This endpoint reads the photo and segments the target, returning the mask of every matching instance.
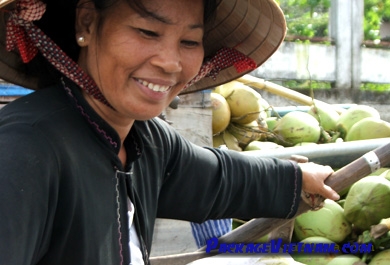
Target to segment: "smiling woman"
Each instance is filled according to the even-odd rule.
[[[321,195],[336,200],[339,196],[323,182],[333,171],[327,166],[276,159],[244,156],[235,151],[200,147],[193,144],[156,116],[162,112],[178,94],[201,90],[225,83],[253,70],[273,54],[283,40],[286,29],[283,13],[273,0],[234,1],[170,0],[1,0],[0,41],[0,78],[36,91],[12,102],[0,110],[0,145],[7,153],[0,153],[0,257],[3,264],[55,264],[59,265],[90,264],[148,264],[156,218],[169,218],[194,222],[235,217],[245,219],[260,217],[291,218],[297,212],[302,192]]]
[[[120,1],[98,14],[90,1],[84,1],[79,5],[76,21],[76,38],[83,37],[84,41],[80,44],[81,48],[78,60],[79,66],[95,80],[97,86],[104,97],[115,110],[115,114],[119,113],[130,119],[145,120],[157,116],[198,72],[203,60],[203,6],[201,0],[189,1],[173,1],[163,2],[153,1],[144,1],[145,9],[149,12],[146,14],[137,12],[124,1]],[[113,109],[105,109],[98,108],[100,116],[109,115]],[[86,95],[87,100],[92,105],[101,103]]]

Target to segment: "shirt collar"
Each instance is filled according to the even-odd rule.
[[[63,86],[70,98],[74,105],[79,111],[81,115],[85,118],[87,122],[103,142],[111,148],[118,154],[121,146],[120,143],[120,139],[118,133],[102,118],[98,115],[88,103],[83,96],[81,91],[75,83],[64,77],[62,81]],[[142,140],[137,130],[137,120],[133,125],[131,129],[124,142],[124,145],[127,151],[127,157],[128,162],[133,162],[141,156],[143,148]]]

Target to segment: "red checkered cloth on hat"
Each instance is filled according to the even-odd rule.
[[[249,70],[254,70],[257,66],[255,61],[247,56],[236,50],[231,48],[224,47],[218,51],[213,57],[205,61],[196,77],[189,82],[184,89],[192,85],[200,80],[205,77],[210,77],[215,79],[219,72],[223,69],[229,67],[233,65],[238,73],[240,73]]]
[[[41,18],[45,11],[46,5],[38,0],[19,0],[16,4],[15,10],[11,12],[11,16],[7,23],[6,48],[10,51],[17,48],[22,58],[23,62],[27,63],[34,58],[38,51],[58,70],[95,98],[108,106],[111,106],[101,92],[92,78],[84,71],[80,67],[80,66],[65,54],[58,45],[57,45],[35,25],[31,22]]]

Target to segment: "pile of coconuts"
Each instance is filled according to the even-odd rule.
[[[354,105],[340,113],[328,105],[321,102],[311,105],[308,111],[291,111],[282,117],[278,116],[271,116],[273,108],[261,95],[256,89],[235,80],[215,88],[211,93],[213,145],[217,147],[225,144],[229,150],[246,151],[288,147],[303,145],[311,145],[344,141],[354,141],[390,137],[390,123],[381,119],[379,112],[373,107],[366,105]]]
[[[270,116],[273,112],[272,106],[263,98],[258,91],[238,81],[233,81],[215,88],[211,93],[213,116],[213,144],[215,148],[224,145],[229,149],[241,152],[288,147],[303,145],[313,145],[344,141],[354,141],[390,137],[390,124],[380,118],[380,113],[371,106],[363,105],[354,105],[340,113],[324,104],[318,103],[311,106],[307,112],[301,111],[290,111],[282,117]],[[364,254],[360,253],[336,255],[331,254],[317,255],[300,254],[291,255],[295,260],[303,264],[328,265],[360,265],[364,264],[373,265],[390,264],[390,168],[382,168],[377,171],[358,181],[340,193],[341,199],[336,202],[325,199],[324,206],[320,210],[307,212],[295,218],[292,242],[321,243],[331,242],[340,245],[350,242],[367,243],[373,243],[373,252]],[[381,224],[384,220],[388,220],[387,226],[381,226],[382,233],[378,236],[371,231]],[[234,228],[244,223],[244,220],[233,220]],[[266,241],[268,235],[258,240]]]
[[[261,95],[254,89],[237,81],[233,81],[217,87],[211,93],[212,117],[213,146],[227,145],[228,149],[239,151],[243,151],[248,144],[253,141],[263,141],[267,139],[268,130],[266,120],[270,115],[270,109],[267,101],[263,99]]]
[[[290,253],[291,257],[296,261],[308,265],[384,265],[390,264],[390,168],[384,167],[354,183],[341,195],[340,201],[325,200],[321,209],[306,212],[296,217],[293,223],[293,232],[290,243],[317,244],[332,243],[336,245],[340,253]],[[369,253],[353,252],[353,248],[349,253],[342,251],[342,247],[346,244],[364,244],[372,246]],[[245,220],[233,219],[233,230],[246,222]],[[270,233],[257,240],[257,242],[270,242],[272,233]]]
[[[325,243],[329,242],[337,244],[340,248],[345,244],[353,244],[357,243],[372,244],[371,253],[344,253],[337,255],[331,253],[310,255],[297,253],[291,255],[295,260],[308,265],[347,265],[351,264],[360,265],[364,264],[375,265],[379,265],[390,264],[390,169],[385,167],[356,182],[348,188],[337,202],[325,199],[323,208],[316,211],[310,211],[297,216],[294,221],[294,232],[292,241],[297,242],[304,242]]]

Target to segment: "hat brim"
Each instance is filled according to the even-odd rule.
[[[205,34],[205,57],[211,56],[223,47],[233,48],[254,60],[258,67],[266,61],[278,48],[285,38],[286,30],[286,24],[284,15],[277,3],[273,0],[222,0],[218,2],[216,16],[212,26],[208,28]],[[47,62],[42,56],[38,56],[27,64],[23,63],[19,55],[15,52],[8,52],[5,48],[6,22],[7,12],[2,12],[0,23],[0,78],[8,82],[28,88],[33,89],[38,89],[44,86],[52,84],[58,77],[58,73]],[[250,71],[246,71],[238,73],[234,67],[231,66],[221,70],[215,79],[208,77],[204,78],[182,91],[183,94],[211,88],[231,81],[249,72]],[[15,0],[0,0],[0,8],[7,9],[8,5],[12,4]]]
[[[1,8],[15,1],[13,0],[0,0],[0,8]]]
[[[286,22],[283,12],[274,0],[258,0],[254,1],[230,0],[224,0],[219,3],[217,12],[217,16],[213,27],[206,33],[205,44],[205,48],[206,54],[211,54],[219,49],[223,47],[233,48],[248,56],[256,62],[257,68],[261,65],[277,50],[285,38],[286,30]],[[235,68],[231,66],[220,71],[215,80],[209,77],[205,77],[182,92],[183,94],[215,87],[238,78],[243,75],[251,71],[238,73]]]

